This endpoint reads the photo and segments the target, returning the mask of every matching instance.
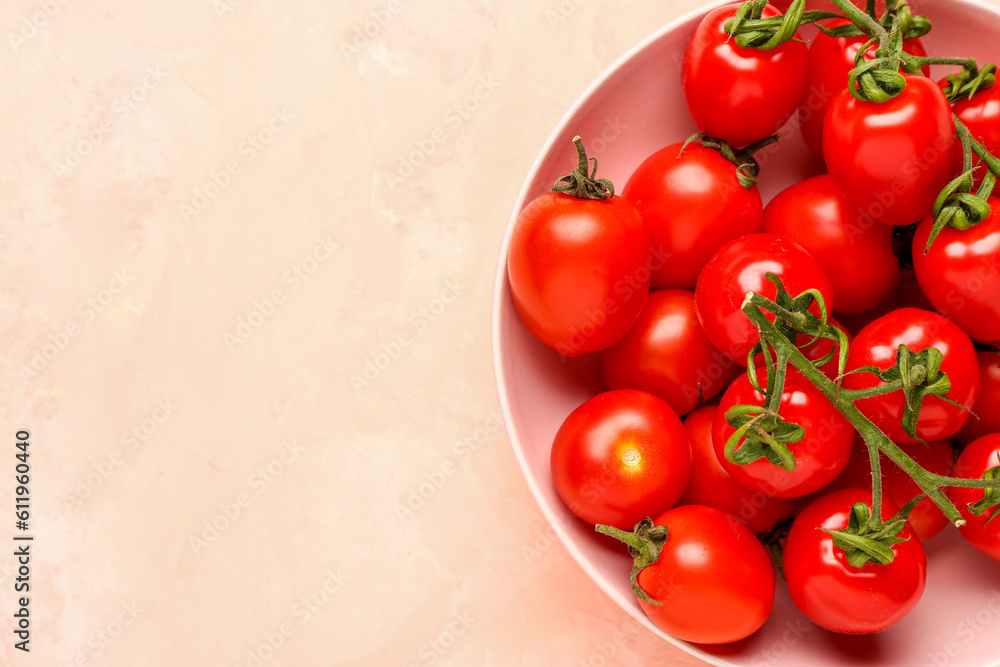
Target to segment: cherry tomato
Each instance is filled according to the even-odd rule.
[[[712,255],[727,242],[744,235],[761,231],[763,203],[758,188],[745,189],[737,180],[735,165],[720,154],[697,143],[691,143],[681,153],[682,144],[674,144],[653,154],[638,167],[625,186],[622,196],[633,203],[639,211],[650,234],[652,247],[658,255],[668,260],[655,263],[651,285],[654,287],[693,288],[701,269]]]
[[[691,478],[679,504],[684,505],[706,505],[723,511],[746,526],[755,534],[765,533],[773,528],[780,520],[793,516],[796,506],[795,500],[775,498],[759,492],[754,492],[741,485],[720,463],[713,444],[712,430],[718,409],[715,405],[697,409],[683,421],[692,447],[692,471]]]
[[[984,515],[976,516],[969,511],[968,505],[983,499],[984,490],[959,487],[952,487],[947,490],[950,497],[962,514],[967,523],[959,528],[964,539],[977,549],[995,559],[1000,560],[1000,517],[986,522],[996,508],[988,509]],[[981,437],[969,444],[959,457],[955,469],[955,476],[970,479],[981,479],[986,470],[1000,466],[1000,434],[992,434]]]
[[[787,445],[796,462],[794,470],[787,471],[764,458],[745,465],[731,463],[725,459],[725,444],[735,431],[726,418],[726,411],[737,405],[764,405],[764,396],[753,388],[747,376],[738,377],[723,395],[713,427],[713,442],[717,458],[724,469],[746,488],[779,498],[797,498],[818,490],[833,480],[849,462],[855,429],[822,393],[793,367],[788,366],[778,411],[784,421],[797,424],[805,430],[804,439]],[[762,387],[766,386],[766,370],[760,367],[758,375]],[[737,450],[744,446],[745,442],[738,445]]]
[[[805,84],[807,48],[803,41],[790,41],[770,51],[739,47],[724,29],[725,22],[735,16],[739,3],[722,6],[708,13],[695,31],[684,53],[681,76],[689,111],[700,131],[710,136],[722,139],[735,148],[746,146],[774,134],[796,111]],[[779,14],[775,7],[766,5],[762,14],[765,18]]]
[[[898,345],[905,344],[915,353],[932,347],[938,349],[944,356],[940,369],[947,374],[952,386],[946,396],[970,409],[979,394],[980,379],[975,350],[969,337],[956,325],[941,315],[913,308],[901,308],[881,317],[864,328],[855,338],[851,346],[847,365],[848,371],[872,365],[883,370],[895,365]],[[934,396],[926,396],[923,402],[915,433],[926,442],[952,437],[965,423],[969,412]],[[901,390],[888,394],[862,399],[854,402],[858,409],[896,443],[915,443],[904,431],[901,424],[906,398]],[[843,386],[848,389],[867,389],[884,384],[872,373],[853,373],[844,377]]]
[[[606,382],[610,389],[637,389],[652,393],[667,403],[680,415],[688,413],[701,402],[714,396],[726,388],[740,367],[714,346],[705,335],[695,313],[694,292],[668,289],[651,292],[636,324],[623,339],[602,353],[601,361]]]
[[[923,594],[926,580],[926,554],[922,545],[909,526],[905,526],[899,536],[908,540],[891,546],[894,556],[893,562],[887,565],[870,562],[859,568],[848,564],[844,550],[833,545],[832,536],[825,530],[839,530],[847,527],[851,508],[857,502],[871,503],[871,491],[862,489],[846,489],[823,496],[804,509],[795,520],[787,538],[783,554],[784,572],[792,600],[802,613],[822,627],[837,632],[852,634],[867,634],[881,631],[893,626],[914,608]],[[891,518],[898,509],[887,499],[883,499],[882,519]]]
[[[658,561],[638,574],[637,583],[659,606],[639,600],[642,609],[657,626],[675,637],[688,641],[706,644],[730,643],[747,637],[762,626],[770,614],[773,604],[775,580],[770,559],[765,549],[745,526],[731,520],[725,513],[710,507],[691,505],[673,509],[656,518],[655,525],[667,527],[669,534]]]
[[[518,216],[511,235],[507,263],[507,271],[514,305],[527,329],[541,342],[565,356],[572,357],[605,349],[621,339],[636,321],[647,296],[651,277],[649,236],[639,213],[631,203],[618,196],[602,199],[587,199],[557,192],[550,192],[533,199]],[[588,167],[582,144],[575,138],[580,161],[574,174],[580,178]]]
[[[628,531],[642,519],[658,515],[676,504],[686,487],[691,472],[691,450],[686,431],[677,415],[666,403],[645,391],[619,390],[603,393],[585,402],[568,416],[556,434],[551,452],[551,469],[556,490],[571,511],[588,523],[609,525]]]
[[[968,230],[962,231],[949,227],[942,230],[925,255],[925,247],[934,223],[932,216],[928,216],[919,226],[913,240],[913,256],[914,266],[921,289],[937,310],[959,325],[971,337],[984,343],[1000,343],[1000,199],[990,196],[991,213],[986,219]]]
[[[831,37],[819,31],[810,45],[808,51],[808,70],[804,94],[800,110],[801,132],[808,146],[819,155],[823,155],[823,125],[826,112],[834,96],[848,86],[849,74],[854,68],[855,57],[868,38],[867,36],[844,37]],[[927,54],[919,38],[904,40],[904,51],[912,55],[923,57]],[[874,60],[877,47],[873,43],[865,53],[865,61]],[[829,28],[851,23],[845,19],[836,19],[824,25]],[[929,75],[929,68],[925,68],[925,73]]]
[[[706,334],[715,346],[741,364],[746,364],[747,355],[759,339],[756,329],[741,309],[747,293],[754,292],[771,299],[776,296],[776,287],[764,277],[769,272],[779,275],[790,295],[796,296],[805,290],[815,288],[822,294],[830,311],[834,308],[834,293],[830,280],[821,267],[802,247],[793,241],[771,234],[752,234],[729,242],[711,258],[700,275],[695,292],[698,317]],[[810,311],[819,316],[818,304],[814,303]]]
[[[849,199],[873,219],[888,225],[906,225],[919,221],[929,214],[939,193],[952,178],[956,132],[949,104],[939,87],[928,78],[905,74],[906,90],[897,97],[884,103],[859,102],[845,88],[833,98],[824,121],[823,150],[829,171]]]
[[[978,363],[981,376],[981,386],[979,395],[972,409],[973,415],[970,415],[966,423],[956,436],[956,440],[965,444],[969,443],[985,435],[996,433],[1000,433],[1000,354],[996,351],[979,351],[977,355]]]
[[[858,435],[855,439],[850,461],[840,476],[823,490],[829,492],[840,489],[857,487],[871,489],[872,481],[869,453],[862,437]],[[954,451],[948,440],[928,442],[927,445],[915,444],[905,446],[904,451],[922,467],[930,472],[946,476],[951,475],[955,465]],[[910,476],[884,455],[880,455],[880,467],[882,475],[883,494],[897,506],[902,507],[913,498],[923,493]],[[908,522],[922,543],[938,534],[948,523],[947,518],[930,498],[924,498],[910,512]]]
[[[830,175],[822,175],[794,184],[776,196],[765,209],[763,231],[793,240],[803,247],[821,266],[833,285],[838,313],[856,314],[873,308],[890,296],[899,283],[902,273],[892,247],[892,228],[876,223],[846,197]]]

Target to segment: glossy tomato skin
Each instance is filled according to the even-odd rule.
[[[828,174],[801,181],[778,194],[765,208],[763,231],[793,240],[803,247],[817,261],[831,281],[836,298],[837,313],[856,314],[873,308],[890,296],[903,277],[892,246],[892,227],[876,223],[846,197],[834,179]]]
[[[970,415],[966,423],[954,438],[961,443],[967,444],[985,435],[996,433],[1000,433],[1000,353],[993,351],[978,351],[977,356],[981,379],[981,386],[979,395],[972,409],[974,415]]]
[[[705,644],[731,643],[749,636],[765,623],[773,607],[775,579],[770,559],[764,548],[747,528],[717,509],[694,505],[675,508],[658,517],[654,524],[667,527],[669,533],[659,561],[639,572],[637,583],[652,599],[662,603],[660,607],[640,600],[642,609],[656,625],[672,636],[688,641]]]
[[[745,375],[736,379],[723,396],[713,427],[713,443],[718,460],[724,469],[746,488],[778,498],[797,498],[818,490],[836,478],[848,463],[855,431],[851,425],[823,394],[793,367],[788,366],[779,411],[784,421],[800,425],[806,431],[803,439],[787,446],[797,462],[794,471],[787,471],[763,458],[746,465],[731,463],[725,459],[725,444],[735,430],[725,418],[726,411],[737,405],[763,405],[765,397],[754,389]],[[761,368],[757,371],[762,387],[766,387],[766,370]]]
[[[679,505],[704,505],[724,511],[756,534],[764,533],[772,529],[780,520],[793,516],[796,506],[796,500],[775,498],[762,493],[749,490],[737,481],[720,463],[713,444],[712,431],[719,407],[712,405],[695,410],[683,421],[692,447],[692,474],[687,487],[680,500]]]
[[[845,88],[833,98],[824,121],[823,152],[829,172],[850,200],[872,218],[887,225],[908,225],[919,221],[929,214],[939,193],[952,178],[956,133],[950,106],[940,88],[931,80],[921,76],[905,75],[906,91],[886,103],[859,102]]]
[[[735,148],[746,146],[774,134],[796,111],[804,88],[807,66],[807,47],[803,42],[791,41],[770,51],[739,47],[724,30],[725,21],[735,16],[739,3],[722,6],[708,13],[694,33],[684,53],[681,76],[689,111],[700,131],[710,136],[722,139]],[[768,4],[761,15],[766,18],[780,12]]]
[[[858,569],[848,564],[843,550],[833,545],[832,536],[823,529],[838,530],[847,527],[851,506],[859,501],[871,504],[871,492],[863,489],[846,489],[823,496],[804,509],[795,520],[787,538],[783,554],[784,572],[792,600],[800,611],[817,624],[831,631],[850,634],[867,634],[882,631],[896,624],[917,605],[925,588],[927,563],[924,548],[908,525],[899,535],[908,540],[890,547],[896,556],[890,565],[881,565],[871,562]],[[897,510],[890,501],[884,499],[882,517],[888,520]]]
[[[537,339],[564,356],[573,357],[605,349],[622,338],[638,317],[649,288],[649,238],[639,213],[632,204],[618,196],[598,201],[579,199],[562,193],[546,193],[532,201],[518,217],[511,238],[507,267],[512,296],[518,313],[528,329]]]
[[[568,416],[556,434],[550,456],[554,486],[568,508],[587,523],[610,525],[623,530],[630,530],[642,519],[658,515],[676,504],[686,487],[691,472],[691,450],[686,431],[677,415],[666,403],[645,391],[619,390],[603,393],[585,402]]]
[[[925,248],[934,223],[932,215],[925,218],[917,229],[913,242],[913,254],[914,266],[921,289],[937,310],[959,325],[970,337],[985,343],[1000,343],[1000,199],[990,196],[991,213],[985,220],[968,230],[962,231],[950,227],[943,229],[925,255]]]
[[[694,288],[701,269],[712,255],[727,242],[744,235],[761,231],[763,210],[762,201],[758,188],[745,189],[737,180],[735,165],[720,154],[697,143],[690,144],[681,152],[683,144],[678,143],[656,152],[641,164],[626,183],[622,196],[633,203],[639,211],[649,232],[655,261],[651,285],[655,288]]]
[[[979,394],[980,378],[975,350],[969,337],[956,325],[941,315],[913,308],[903,308],[891,312],[867,325],[855,338],[851,347],[847,367],[849,371],[867,366],[874,366],[884,370],[895,364],[898,345],[905,344],[915,353],[934,346],[945,356],[940,368],[951,380],[951,389],[946,396],[970,409]],[[915,433],[925,441],[948,439],[960,430],[969,415],[967,411],[947,403],[935,395],[924,398]],[[903,392],[897,392],[858,400],[854,405],[895,443],[912,443],[917,442],[905,433],[901,425],[905,404]],[[856,373],[845,376],[842,386],[848,389],[867,389],[883,384],[873,373]]]
[[[954,450],[948,440],[930,442],[925,446],[918,443],[904,446],[904,451],[922,467],[932,473],[948,476],[952,474],[955,466]],[[858,435],[847,467],[824,491],[830,492],[841,489],[857,487],[871,489],[872,483],[871,468],[868,450],[862,437]],[[913,498],[923,493],[911,477],[884,455],[880,455],[880,468],[882,473],[883,493],[895,506],[902,507]],[[908,522],[922,543],[938,534],[948,524],[948,520],[932,500],[925,497],[910,512]]]
[[[782,280],[786,289],[793,297],[808,289],[815,288],[824,296],[828,309],[835,307],[833,286],[820,265],[803,248],[793,241],[771,234],[750,234],[724,245],[709,261],[699,277],[695,292],[698,317],[706,334],[713,344],[740,364],[746,364],[748,354],[759,339],[756,329],[741,309],[747,292],[755,292],[772,300],[776,295],[776,287],[764,277],[769,272],[777,274]],[[810,311],[819,316],[818,304],[814,303]]]
[[[667,403],[680,415],[688,414],[700,402],[711,398],[723,390],[735,375],[739,366],[714,346],[704,333],[696,316],[694,293],[688,290],[666,289],[651,292],[637,322],[623,339],[602,353],[601,360],[605,380],[610,389],[637,389],[652,393]]]
[[[830,37],[819,31],[811,42],[808,52],[808,72],[800,111],[801,131],[806,144],[819,155],[823,155],[823,127],[826,112],[834,96],[841,91],[847,89],[850,71],[854,69],[855,57],[868,38],[864,36],[848,37]],[[927,54],[919,38],[904,40],[904,50],[911,55],[923,57]],[[877,47],[873,43],[865,53],[865,61],[874,60]],[[848,20],[838,19],[828,22],[824,27],[834,27],[847,24]]]
[[[968,509],[968,504],[977,502],[983,498],[984,490],[958,487],[950,487],[948,491],[949,496],[961,512],[967,523],[959,528],[964,539],[977,549],[995,559],[1000,560],[1000,517],[986,523],[993,509],[988,510],[983,516],[975,516]],[[1000,466],[1000,434],[991,434],[982,437],[969,444],[959,457],[955,470],[955,476],[970,479],[981,479],[986,470]]]

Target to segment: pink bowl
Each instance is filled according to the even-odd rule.
[[[509,220],[498,266],[493,303],[493,351],[499,398],[514,450],[536,500],[573,557],[598,586],[627,612],[672,643],[710,663],[720,665],[915,665],[1000,666],[996,637],[1000,631],[1000,564],[967,546],[952,527],[926,544],[930,564],[925,595],[915,611],[894,628],[875,636],[855,637],[832,634],[811,624],[795,608],[780,580],[773,613],[763,628],[747,640],[721,647],[700,646],[677,640],[657,629],[644,615],[629,586],[630,562],[625,552],[597,539],[592,527],[575,518],[558,498],[550,477],[549,455],[552,439],[563,419],[577,406],[604,389],[596,354],[573,360],[563,359],[534,339],[520,321],[513,304],[506,275],[506,258],[514,221],[527,202],[546,191],[576,164],[571,138],[581,134],[591,155],[600,159],[600,174],[622,188],[635,167],[653,151],[690,136],[696,129],[688,115],[680,83],[681,54],[698,21],[720,1],[677,20],[630,51],[596,81],[567,114],[548,140],[527,177]],[[972,56],[982,64],[1000,59],[1000,11],[994,6],[967,0],[915,0],[910,5],[933,20],[934,30],[922,40],[931,54]],[[776,150],[763,155],[760,186],[765,202],[796,180],[823,172],[823,163],[806,149],[792,120],[782,131],[783,138]],[[934,79],[948,72],[939,68]]]

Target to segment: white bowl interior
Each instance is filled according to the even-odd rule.
[[[1000,652],[995,639],[1000,631],[1000,564],[965,545],[956,530],[950,528],[926,545],[930,562],[926,593],[915,611],[897,626],[876,636],[850,637],[826,632],[806,621],[793,606],[780,580],[773,614],[763,628],[752,637],[732,645],[717,647],[696,646],[673,638],[658,630],[643,614],[628,584],[630,564],[624,549],[605,540],[567,510],[555,492],[548,469],[551,440],[564,418],[578,405],[604,389],[596,354],[573,360],[564,359],[535,340],[520,322],[510,295],[505,262],[514,219],[527,202],[547,190],[576,164],[571,138],[581,134],[591,155],[600,159],[599,175],[611,179],[620,190],[635,167],[652,152],[697,132],[688,115],[680,83],[680,58],[689,37],[709,6],[674,22],[628,53],[585,93],[551,136],[528,175],[509,222],[499,262],[494,298],[493,327],[494,363],[500,400],[513,446],[531,490],[546,515],[577,562],[613,600],[655,632],[701,658],[717,665],[933,665],[1000,666]],[[1000,60],[1000,11],[995,7],[962,0],[924,0],[910,4],[931,18],[935,29],[922,40],[931,55],[972,56],[982,63]],[[782,131],[782,142],[763,156],[760,186],[765,202],[793,182],[825,171],[821,160],[807,151],[792,120]],[[948,72],[938,67],[935,78]]]

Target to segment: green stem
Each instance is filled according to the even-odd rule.
[[[890,42],[890,38],[889,34],[881,24],[867,13],[863,11],[851,2],[851,0],[832,0],[832,3],[843,12],[846,17],[850,20],[863,32],[870,37],[876,37],[881,48],[889,48]]]
[[[976,154],[995,176],[1000,177],[1000,160],[994,156],[978,141],[974,138],[969,130],[957,116],[953,116],[958,132],[968,137],[972,149]]]

